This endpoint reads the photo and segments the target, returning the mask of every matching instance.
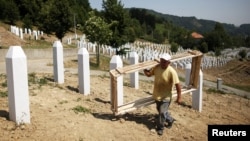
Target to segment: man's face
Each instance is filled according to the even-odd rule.
[[[170,61],[165,60],[161,58],[160,61],[160,65],[162,69],[166,69],[170,63]]]

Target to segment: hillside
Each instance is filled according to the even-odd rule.
[[[153,10],[148,9],[144,9],[149,13],[154,15],[157,17],[162,18],[172,23],[177,26],[182,27],[189,30],[194,30],[201,33],[204,33],[212,31],[214,29],[214,25],[219,21],[215,21],[203,19],[198,19],[195,17],[182,17],[166,14],[161,13]],[[234,26],[236,25],[225,23],[221,23],[226,31],[231,35],[246,35],[250,36],[250,23],[248,24],[243,24],[238,27]],[[139,7],[138,9],[140,9]]]

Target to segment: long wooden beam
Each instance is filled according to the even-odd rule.
[[[158,59],[147,61],[131,65],[122,67],[123,68],[117,68],[110,71],[110,72],[113,76],[118,77],[122,75],[122,74],[126,74],[131,73],[144,69],[152,67],[158,64],[159,62],[159,57]],[[199,56],[203,55],[202,54],[201,52],[197,51],[188,51],[180,54],[174,55],[173,55],[171,60],[169,61],[173,62],[189,58],[193,58]]]
[[[154,98],[153,100],[152,96],[148,96],[143,98],[124,104],[121,106],[119,106],[117,110],[113,111],[115,115],[120,115],[140,108],[151,105],[151,104],[155,103]],[[182,88],[182,94],[190,93],[191,92],[197,90],[193,88],[188,89],[184,88]],[[176,97],[177,95],[176,91],[173,91],[173,97]]]

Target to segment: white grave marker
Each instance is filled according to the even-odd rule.
[[[130,81],[131,87],[135,87],[133,88],[138,89],[139,87],[139,72],[137,71],[138,72],[134,72],[130,74]],[[138,64],[138,56],[136,52],[131,52],[130,55],[130,62],[131,66],[133,64]]]
[[[55,41],[53,45],[53,59],[54,75],[54,81],[60,84],[64,83],[64,69],[63,54],[63,47],[60,41]]]
[[[8,93],[9,111],[9,115],[10,119],[18,124],[25,123],[30,123],[30,114],[29,99],[28,82],[27,67],[27,63],[26,56],[20,46],[10,46],[6,56],[6,70],[8,86]]]
[[[78,72],[79,88],[79,93],[86,95],[90,94],[90,75],[89,58],[89,54],[86,48],[80,48],[78,52]]]

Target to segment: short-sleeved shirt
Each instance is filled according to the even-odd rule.
[[[171,98],[172,96],[172,92],[174,84],[175,84],[179,83],[179,79],[176,71],[172,66],[168,66],[166,69],[162,69],[160,65],[158,65],[156,66],[150,70],[151,75],[154,75],[154,82],[153,97],[155,100],[160,101],[167,98]]]

